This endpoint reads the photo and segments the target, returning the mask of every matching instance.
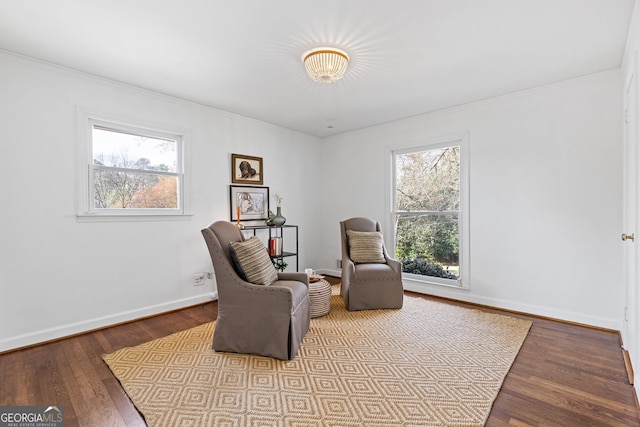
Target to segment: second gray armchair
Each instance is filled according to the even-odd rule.
[[[400,262],[390,257],[387,252],[383,242],[380,223],[368,218],[356,217],[340,222],[342,249],[342,263],[341,294],[344,300],[347,310],[383,309],[402,308],[403,302],[402,266]]]

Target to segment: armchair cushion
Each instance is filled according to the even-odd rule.
[[[278,279],[277,273],[265,248],[261,241],[256,236],[241,242],[230,242],[230,249],[232,257],[238,264],[247,281],[254,284],[269,285]]]
[[[383,236],[381,232],[365,232],[350,230],[346,231],[348,237],[349,245],[349,257],[356,263],[385,263],[386,261],[383,250]]]

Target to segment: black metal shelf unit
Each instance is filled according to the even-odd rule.
[[[283,250],[281,254],[276,256],[271,256],[272,259],[279,259],[281,262],[284,257],[296,257],[296,271],[299,271],[298,242],[298,226],[285,224],[281,226],[269,226],[265,225],[255,226],[245,226],[244,231],[253,231],[253,236],[256,236],[257,230],[269,230],[268,242],[273,237],[278,237],[282,238],[283,244]],[[291,229],[295,232],[295,252],[288,251],[284,251],[284,230]]]

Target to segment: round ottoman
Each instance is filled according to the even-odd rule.
[[[330,283],[323,279],[309,283],[310,313],[310,317],[320,317],[329,313],[330,309],[331,287]]]

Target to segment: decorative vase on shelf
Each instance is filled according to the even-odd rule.
[[[268,216],[264,224],[270,227],[274,226],[273,220],[275,217],[275,215],[269,208],[268,212]]]
[[[281,207],[279,206],[278,205],[276,214],[271,220],[272,224],[275,226],[281,226],[285,224],[286,220],[286,219],[281,213]]]

